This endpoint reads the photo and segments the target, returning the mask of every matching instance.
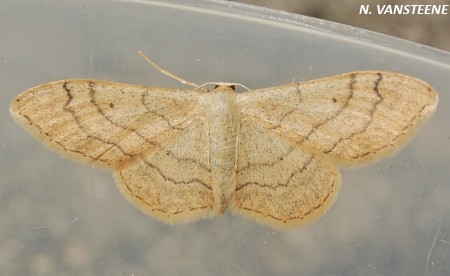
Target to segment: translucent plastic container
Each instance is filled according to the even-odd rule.
[[[0,81],[1,85],[0,102],[0,275],[327,275],[450,275],[450,94],[450,54],[406,41],[343,25],[288,13],[217,1],[17,1],[1,1],[0,20]],[[437,112],[412,141],[394,157],[360,168],[342,171],[343,186],[337,201],[328,213],[314,224],[290,230],[279,231],[227,213],[222,217],[181,225],[169,226],[144,215],[120,194],[109,171],[69,161],[48,150],[16,124],[9,115],[9,103],[19,93],[38,84],[61,79],[90,78],[165,87],[179,87],[183,85],[151,68],[137,53],[140,48],[166,69],[196,83],[215,81],[242,83],[250,88],[268,87],[359,70],[385,70],[409,74],[430,83],[439,92],[440,100]]]

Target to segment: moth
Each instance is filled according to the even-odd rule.
[[[214,217],[229,208],[234,212],[276,228],[292,227],[307,224],[324,214],[335,201],[341,185],[339,165],[365,164],[378,158],[391,155],[407,142],[423,123],[429,119],[437,107],[438,95],[430,85],[418,79],[401,74],[381,71],[367,71],[355,72],[309,81],[236,93],[233,85],[219,82],[213,91],[207,91],[203,87],[184,80],[162,69],[147,57],[141,53],[158,70],[189,85],[195,89],[171,89],[95,80],[64,80],[43,84],[30,89],[17,96],[11,104],[11,114],[18,123],[49,147],[66,157],[113,170],[119,188],[129,201],[150,216],[167,223],[176,223]]]

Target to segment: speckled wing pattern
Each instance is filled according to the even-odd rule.
[[[114,169],[120,189],[128,199],[146,213],[167,222],[178,222],[196,218],[211,216],[214,208],[207,157],[208,149],[204,141],[208,139],[209,127],[199,115],[194,113],[198,105],[200,92],[149,87],[110,82],[86,80],[67,80],[44,84],[28,90],[17,97],[12,103],[11,113],[17,121],[51,148],[72,159]]]
[[[326,212],[333,202],[340,187],[340,176],[336,166],[340,164],[363,164],[383,156],[390,155],[404,145],[411,136],[434,112],[438,100],[437,93],[426,83],[414,78],[399,74],[384,72],[355,72],[322,79],[251,91],[238,95],[238,104],[242,113],[242,132],[239,147],[236,191],[233,206],[233,210],[278,227],[306,224]]]
[[[230,204],[233,211],[274,227],[282,228],[306,224],[313,221],[319,216],[325,213],[334,201],[340,187],[340,174],[336,167],[321,156],[309,151],[305,151],[294,142],[281,136],[274,132],[261,126],[251,119],[246,118],[241,121],[240,133],[238,143],[237,164],[236,177],[237,181],[234,196]]]
[[[223,212],[228,204],[234,212],[271,226],[281,228],[302,225],[313,221],[325,213],[334,202],[340,187],[340,174],[337,166],[341,164],[361,164],[392,153],[405,144],[418,127],[429,118],[436,108],[438,96],[428,84],[408,76],[384,72],[355,72],[328,78],[276,87],[236,93],[228,87],[206,93],[195,90],[169,89],[92,80],[66,80],[44,84],[28,90],[15,98],[11,105],[11,114],[20,124],[51,148],[72,159],[113,169],[120,190],[127,198],[144,212],[167,223],[176,223],[211,217]],[[220,109],[227,113],[221,117]]]

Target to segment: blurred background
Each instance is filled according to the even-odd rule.
[[[409,40],[444,50],[450,51],[450,15],[377,15],[374,13],[370,15],[359,15],[359,10],[361,5],[371,5],[373,9],[377,5],[426,4],[441,5],[450,4],[449,0],[422,1],[418,0],[414,1],[384,0],[379,1],[369,0],[364,1],[356,0],[343,0],[339,1],[331,0],[280,0],[276,1],[268,0],[238,0],[237,2],[281,10],[345,24],[374,31]]]
[[[448,168],[450,153],[448,119],[450,115],[450,54],[423,48],[412,43],[402,43],[388,37],[384,46],[377,35],[367,35],[367,41],[354,39],[353,33],[343,37],[337,24],[325,24],[318,29],[288,23],[294,17],[284,16],[287,24],[277,24],[269,18],[281,13],[261,13],[257,18],[270,17],[263,20],[235,16],[225,4],[210,10],[180,8],[170,3],[194,3],[195,7],[206,2],[197,0],[165,1],[164,5],[156,5],[157,1],[125,0],[59,0],[0,0],[0,141],[0,275],[246,275],[450,275],[450,172]],[[395,157],[355,170],[342,170],[343,186],[336,203],[322,219],[306,227],[283,231],[278,231],[228,213],[224,217],[175,226],[166,225],[148,217],[126,201],[117,189],[110,171],[72,162],[49,150],[15,124],[9,113],[9,103],[21,92],[40,83],[67,78],[90,78],[166,87],[181,87],[179,83],[150,68],[137,53],[140,48],[166,69],[188,80],[200,83],[217,80],[238,82],[253,88],[267,87],[358,70],[389,70],[417,76],[433,85],[440,94],[439,108],[435,115],[419,134]],[[277,1],[245,2],[346,24],[402,38],[449,51],[449,15],[390,16],[358,15],[361,1],[313,1]],[[331,25],[337,28],[333,31],[326,31]]]

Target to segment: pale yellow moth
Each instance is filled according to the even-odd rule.
[[[431,86],[421,80],[401,74],[379,71],[360,71],[316,80],[236,93],[231,85],[221,83],[211,92],[201,91],[198,86],[175,76],[149,61],[160,71],[197,88],[192,90],[151,87],[95,80],[64,80],[43,84],[25,91],[14,99],[11,105],[11,114],[17,122],[51,148],[72,159],[112,169],[120,190],[131,202],[145,213],[167,223],[186,222],[223,214],[229,206],[233,212],[277,228],[293,227],[311,222],[326,212],[336,199],[341,183],[338,165],[364,164],[377,158],[390,155],[403,146],[436,109],[438,96]]]

